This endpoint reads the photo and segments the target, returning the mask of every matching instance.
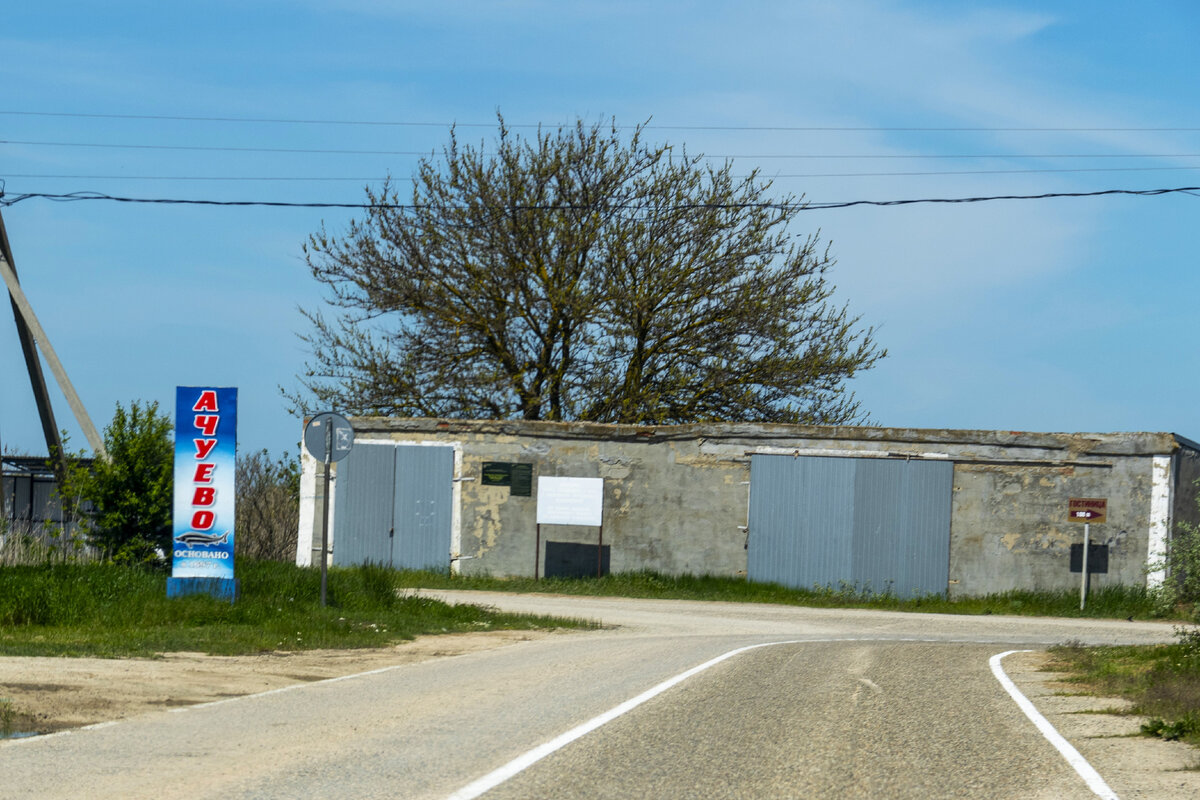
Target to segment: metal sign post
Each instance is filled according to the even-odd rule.
[[[331,464],[346,457],[352,449],[354,438],[353,428],[345,417],[332,412],[324,412],[312,418],[305,427],[304,440],[306,448],[313,457],[323,461],[324,466],[323,513],[321,560],[320,606],[325,607],[327,600],[327,585],[331,472]]]
[[[333,437],[333,425],[325,425],[325,447],[324,470],[322,543],[320,570],[320,606],[325,608],[327,600],[328,536],[330,510],[331,460]]]
[[[1090,523],[1085,523],[1082,554],[1082,571],[1080,595],[1080,611],[1085,609],[1088,585],[1088,556],[1090,533]]]
[[[1080,598],[1080,611],[1085,609],[1090,574],[1088,563],[1090,544],[1090,526],[1091,522],[1102,523],[1106,522],[1107,508],[1107,498],[1070,498],[1068,502],[1068,521],[1075,523],[1084,523],[1083,543],[1081,556],[1082,560]]]

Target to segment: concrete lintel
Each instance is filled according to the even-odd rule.
[[[1062,452],[1067,461],[1086,455],[1170,455],[1191,443],[1172,433],[1135,432],[1123,433],[1041,433],[1035,432],[838,426],[811,426],[770,423],[699,423],[680,425],[635,425],[583,422],[557,422],[514,420],[474,420],[419,418],[356,417],[351,421],[357,433],[388,435],[415,433],[452,436],[477,435],[491,436],[502,435],[534,438],[599,439],[611,441],[666,442],[684,440],[708,440],[742,444],[749,449],[771,442],[788,442],[774,446],[794,447],[807,442],[851,442],[942,447],[955,445],[1002,448],[1008,450],[1026,449]]]

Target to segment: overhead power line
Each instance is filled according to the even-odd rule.
[[[431,151],[364,150],[358,149],[289,148],[220,146],[107,143],[16,140],[0,140],[0,144],[32,146],[145,150],[172,151],[240,152],[264,153],[268,152],[298,154],[372,155],[387,155],[420,156],[429,155]]]
[[[662,130],[727,131],[792,132],[1023,132],[1037,133],[1166,132],[1197,132],[1200,127],[1177,126],[1145,127],[1025,126],[997,127],[975,126],[927,126],[761,125],[647,124],[642,128]],[[462,128],[495,128],[497,123],[327,119],[186,115],[166,115],[0,110],[0,115],[33,117],[165,121],[306,125],[444,128],[454,126]],[[539,123],[504,123],[511,128],[545,128],[558,126]],[[617,129],[634,129],[637,125],[617,125]]]
[[[1109,196],[1156,196],[1179,193],[1200,196],[1200,186],[1141,190],[1111,189],[1088,192],[1053,192],[1029,195],[997,195],[951,198],[925,198],[886,200],[863,200],[819,203],[809,202],[742,204],[686,204],[671,206],[673,210],[739,208],[794,209],[800,211],[825,210],[863,206],[897,206],[923,204],[965,204],[1004,200],[1037,200],[1059,198],[1079,198]],[[98,201],[145,204],[247,207],[322,208],[416,210],[433,206],[395,203],[360,203],[273,201],[124,197],[92,192],[77,192],[67,194],[25,193],[7,197],[0,193],[0,207],[7,207],[32,199],[44,199],[59,202]],[[530,211],[585,210],[602,206],[562,205],[517,205],[514,210]],[[635,211],[652,210],[645,206],[617,204],[604,207]]]
[[[38,179],[57,180],[61,179],[82,180],[127,180],[150,181],[193,181],[216,182],[376,182],[382,179],[378,176],[370,177],[317,177],[295,176],[192,176],[146,175],[30,174],[8,173],[5,178]]]
[[[942,154],[842,153],[817,154],[813,153],[770,153],[764,154],[744,153],[740,154],[707,154],[702,157],[717,159],[754,159],[905,160],[1000,159],[1153,159],[1200,158],[1200,153],[968,153]],[[252,147],[234,146],[186,145],[74,142],[0,139],[0,145],[14,145],[77,148],[129,149],[137,150],[270,153],[305,154],[430,156],[434,151],[353,149]],[[483,153],[487,157],[495,154]]]
[[[1056,168],[882,172],[815,173],[761,174],[762,178],[771,180],[780,179],[822,178],[954,176],[1086,173],[1189,171],[1200,170],[1200,165],[1194,166],[1152,166],[1130,167]],[[7,173],[7,178],[59,180],[117,180],[207,182],[346,182],[367,183],[381,180],[380,176],[364,177],[315,176],[226,176],[93,174]],[[410,177],[393,176],[393,180],[414,180]],[[750,177],[738,174],[738,178]]]

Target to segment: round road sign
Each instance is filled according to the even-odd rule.
[[[306,448],[313,457],[320,461],[336,462],[344,458],[351,451],[354,441],[354,431],[349,421],[339,414],[332,412],[323,412],[313,417],[307,424],[304,431],[304,443]]]

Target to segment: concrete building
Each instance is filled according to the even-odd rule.
[[[644,570],[675,574],[743,575],[799,587],[846,585],[905,596],[926,593],[977,595],[1014,589],[1078,588],[1081,572],[1071,572],[1072,544],[1079,561],[1084,526],[1067,517],[1071,498],[1106,499],[1105,521],[1090,525],[1092,584],[1154,585],[1165,577],[1160,562],[1178,520],[1197,521],[1194,482],[1200,478],[1200,445],[1169,433],[1082,434],[740,424],[640,426],[510,421],[356,418],[354,450],[332,470],[331,564],[376,563],[500,576],[588,574]],[[544,477],[603,478],[601,525],[549,525],[538,504],[576,502],[538,484]],[[321,551],[323,466],[304,454],[298,563],[318,563]]]

